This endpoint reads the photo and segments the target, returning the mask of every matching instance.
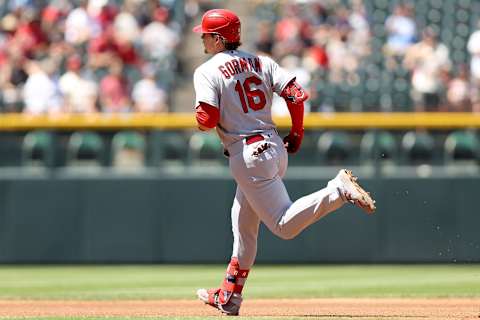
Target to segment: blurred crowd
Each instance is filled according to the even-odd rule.
[[[474,0],[447,1],[437,0],[420,1],[380,0],[373,1],[355,0],[249,0],[255,7],[255,21],[245,21],[241,31],[255,34],[254,47],[259,52],[273,56],[284,68],[296,74],[299,83],[310,90],[312,98],[307,105],[307,111],[453,111],[480,112],[480,26],[474,13],[480,9]],[[205,0],[0,0],[0,112],[51,113],[74,112],[172,112],[172,94],[182,67],[177,51],[186,34],[188,23],[213,4]],[[276,99],[274,113],[287,113],[280,99]]]
[[[121,1],[103,0],[8,0],[0,2],[0,105],[3,112],[23,112],[33,114],[71,112],[168,112],[169,91],[174,84],[177,62],[175,51],[180,41],[180,34],[185,23],[184,1],[130,0]]]
[[[258,30],[255,45],[256,50],[273,56],[284,67],[295,73],[300,84],[310,89],[312,97],[309,107],[311,111],[447,111],[480,112],[480,24],[476,32],[471,23],[474,1],[395,1],[391,0],[379,1],[347,0],[272,1],[256,1],[256,18],[258,22]],[[277,107],[278,113],[285,112],[285,108]],[[456,60],[452,61],[452,50],[453,46]],[[449,30],[449,22],[456,28]],[[372,108],[364,109],[370,103]],[[415,10],[424,10],[424,14]]]

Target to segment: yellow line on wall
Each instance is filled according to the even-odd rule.
[[[187,129],[196,128],[195,115],[188,113],[173,113],[171,114],[89,114],[45,115],[35,116],[23,114],[0,114],[0,131],[18,131],[40,129],[75,130],[83,129],[100,130],[133,129]],[[480,114],[464,113],[333,113],[329,114],[319,113],[312,113],[305,116],[305,128],[314,129],[370,129],[374,128],[385,129],[408,129],[417,128],[440,129],[471,128],[480,128]],[[290,128],[290,117],[275,117],[274,120],[280,128]]]

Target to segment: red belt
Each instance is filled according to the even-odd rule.
[[[249,136],[245,138],[245,142],[248,146],[249,145],[256,142],[261,141],[266,139],[260,134],[254,134],[256,135]]]

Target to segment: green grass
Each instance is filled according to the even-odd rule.
[[[288,265],[270,266],[255,266],[250,275],[245,292],[245,298],[274,298],[305,297],[314,298],[337,297],[480,297],[480,265],[386,265],[358,266],[354,265],[330,266],[309,265],[305,266]],[[226,268],[220,265],[208,266],[160,265],[156,266],[0,266],[0,299],[59,299],[100,300],[123,299],[195,299],[195,289],[201,287],[213,287],[219,284]],[[153,318],[114,317],[104,318],[94,317],[84,318],[72,317],[68,318],[44,317],[43,320],[84,319],[94,320],[101,319],[123,320],[132,319],[136,320]],[[251,317],[241,319],[306,319],[301,317]],[[164,317],[160,319],[218,319],[218,317]]]
[[[248,298],[329,297],[480,297],[480,265],[435,265],[421,266],[413,265],[389,266],[385,265],[379,266],[292,266],[254,266],[248,281],[245,292]],[[98,300],[121,299],[194,299],[195,289],[201,287],[213,287],[219,284],[224,272],[224,266],[184,266],[161,265],[157,266],[0,266],[0,299],[75,299]]]

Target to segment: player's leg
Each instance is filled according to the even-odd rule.
[[[207,290],[200,288],[197,292],[198,297],[203,301],[229,315],[234,315],[238,314],[242,301],[242,291],[250,269],[254,262],[257,249],[257,239],[260,220],[253,210],[238,186],[231,212],[232,228],[234,239],[232,257],[227,269],[225,277],[220,288]]]
[[[271,231],[278,236],[284,239],[292,239],[304,229],[315,221],[335,210],[341,207],[344,203],[337,190],[332,188],[325,188],[309,195],[303,197],[292,203],[281,179],[278,175],[271,180],[259,181],[252,183],[245,183],[248,188],[246,195],[253,208],[258,214],[260,218]]]
[[[372,213],[375,209],[375,203],[367,192],[356,183],[357,178],[352,175],[351,171],[343,169],[342,168],[334,179],[330,180],[325,188],[299,199],[292,203],[280,220],[279,224],[289,225],[290,231],[286,232],[294,236],[300,232],[309,225],[317,221],[329,213],[336,210],[348,202],[356,205],[368,213]],[[302,220],[303,216],[311,216],[314,218],[310,221],[306,220],[306,225]],[[300,218],[300,222],[296,220]]]
[[[280,137],[276,136],[269,141],[270,147],[257,156],[251,156],[252,152],[256,148],[255,144],[245,147],[243,154],[237,154],[230,158],[230,166],[232,174],[248,200],[253,209],[259,217],[273,233],[282,238],[287,239],[293,238],[308,226],[352,199],[345,196],[355,192],[354,196],[358,195],[347,182],[340,174],[329,182],[325,188],[303,197],[292,203],[281,178],[286,168],[287,155]]]
[[[237,187],[236,193],[231,212],[232,226],[232,231],[234,239],[232,254],[232,258],[237,258],[241,269],[250,269],[254,263],[257,251],[257,241],[260,222],[259,218],[250,205],[242,191]]]

